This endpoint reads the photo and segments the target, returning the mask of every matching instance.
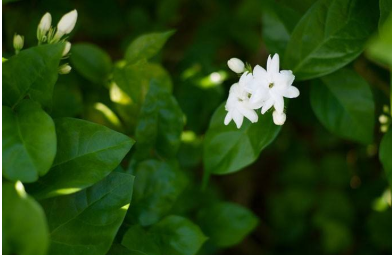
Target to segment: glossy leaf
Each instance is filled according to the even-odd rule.
[[[143,59],[149,59],[157,54],[161,49],[169,37],[174,34],[174,30],[169,31],[160,33],[152,33],[143,35],[135,39],[128,47],[125,54],[125,58],[129,63],[133,63]]]
[[[215,245],[221,247],[227,247],[235,245],[241,242],[250,232],[254,230],[258,223],[258,218],[249,210],[239,205],[232,203],[217,203],[207,208],[202,209],[199,213],[197,219],[204,233],[208,236],[210,241]]]
[[[165,218],[151,228],[150,231],[155,237],[161,250],[161,254],[180,255],[192,255],[196,254],[203,244],[207,239],[202,232],[199,227],[189,220],[185,218],[178,216],[173,216],[173,215]]]
[[[304,80],[322,76],[333,72],[346,65],[353,60],[361,53],[368,38],[374,31],[376,27],[379,13],[378,8],[377,1],[359,0],[318,0],[308,11],[299,22],[293,32],[287,47],[285,55],[284,64],[285,68],[291,69],[295,75],[297,80]]]
[[[73,193],[88,187],[101,180],[117,167],[133,145],[134,141],[126,136],[102,126],[79,119],[67,118],[60,118],[55,121],[58,143],[57,150],[57,154],[50,172],[37,183],[29,187],[34,196],[39,198],[43,198]]]
[[[153,160],[149,160],[139,163],[130,173],[136,177],[134,189],[134,195],[132,205],[129,210],[126,218],[127,222],[134,224],[136,223],[143,226],[147,226],[155,223],[158,221],[169,212],[178,197],[185,188],[187,184],[187,180],[185,176],[175,164]]]
[[[272,114],[268,113],[260,116],[258,122],[252,124],[249,120],[245,120],[242,126],[239,130],[232,121],[227,127],[223,124],[226,113],[223,103],[216,111],[212,117],[209,128],[205,136],[203,156],[204,168],[207,173],[220,174],[226,174],[236,172],[255,161],[259,156],[262,150],[272,142],[276,137],[280,130],[280,126],[275,125],[272,120]]]
[[[372,142],[373,138],[374,123],[375,119],[374,112],[375,108],[372,93],[367,82],[356,73],[350,69],[343,69],[313,82],[310,95],[312,108],[320,122],[331,132],[344,138],[367,144]]]
[[[392,187],[392,131],[391,127],[387,133],[386,133],[382,139],[380,146],[380,150],[379,155],[381,163],[382,162],[384,170],[385,170],[386,176],[389,183],[390,187]]]
[[[59,43],[55,44],[51,44],[34,47],[21,51],[19,54],[12,57],[3,63],[2,69],[3,91],[3,104],[12,108],[27,95],[33,100],[38,102],[46,108],[50,108],[52,103],[52,97],[54,85],[57,82],[59,62],[62,57],[62,52],[64,47],[64,43]]]
[[[147,158],[155,154],[168,158],[173,158],[177,152],[181,142],[181,134],[184,125],[183,120],[183,114],[177,102],[170,92],[161,86],[153,79],[150,84],[150,88],[140,113],[136,131],[135,138],[138,142],[136,146],[138,158]]]
[[[40,205],[33,199],[25,193],[23,186],[20,182],[15,183],[3,182],[2,187],[3,210],[2,213],[2,254],[7,255],[17,254],[20,255],[45,255],[47,251],[49,243],[48,232],[48,227],[46,222],[45,215]]]
[[[102,83],[106,81],[111,73],[112,65],[110,57],[107,53],[100,48],[92,44],[86,43],[81,43],[72,45],[71,51],[71,55],[70,59],[73,67],[85,78],[90,81],[94,83]]]
[[[47,216],[51,242],[49,252],[52,255],[60,254],[89,255],[105,255],[109,249],[119,228],[122,223],[131,200],[134,177],[128,174],[113,172],[103,180],[91,187],[74,194],[43,200],[42,204]]]
[[[3,160],[2,164],[3,170],[3,174],[7,179],[15,181],[19,180],[23,182],[33,182],[37,180],[39,176],[45,175],[49,170],[52,164],[56,154],[56,136],[54,123],[50,116],[36,103],[30,100],[23,100],[14,110],[4,105],[2,110],[3,118],[3,133],[2,150]]]

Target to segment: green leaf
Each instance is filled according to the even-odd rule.
[[[351,69],[342,69],[319,80],[316,80],[312,83],[310,96],[312,108],[320,122],[331,132],[341,137],[367,144],[373,142],[374,118],[375,107],[371,91],[367,82]]]
[[[110,74],[112,70],[112,63],[110,57],[107,53],[97,46],[92,44],[86,43],[80,43],[72,46],[70,59],[72,64],[79,73],[85,78],[90,81],[94,83],[104,83],[108,79]]]
[[[22,255],[45,255],[48,248],[49,241],[48,236],[48,228],[43,210],[37,202],[25,193],[22,183],[18,182],[14,183],[3,182],[2,187],[3,210],[2,213],[3,234],[2,245],[2,254],[7,255],[15,254]]]
[[[234,123],[231,123],[227,126],[224,125],[224,120],[226,113],[223,103],[216,111],[212,117],[209,128],[206,134],[205,138],[203,156],[204,168],[206,173],[221,174],[226,174],[236,172],[255,161],[259,156],[262,150],[272,142],[276,137],[280,130],[280,126],[275,125],[272,120],[272,113],[267,113],[260,116],[258,122],[253,124],[249,121],[245,119],[241,128],[237,129]]]
[[[174,216],[172,215],[165,218],[150,229],[150,233],[154,235],[157,241],[160,248],[162,254],[179,255],[192,255],[196,254],[203,244],[207,239],[202,232],[199,227],[189,220],[185,218],[178,216]]]
[[[127,250],[131,252],[131,254],[138,255],[161,255],[160,249],[153,236],[142,228],[142,227],[138,225],[134,225],[129,228],[125,234],[123,238],[121,243]]]
[[[368,38],[374,31],[376,27],[378,16],[377,4],[375,1],[361,0],[318,0],[308,11],[299,22],[293,32],[285,53],[284,67],[292,70],[295,75],[297,80],[304,80],[322,76],[333,72],[346,65],[353,60],[361,53]]]
[[[386,133],[382,139],[380,146],[380,150],[379,154],[380,160],[383,165],[390,187],[392,187],[392,156],[391,158],[392,152],[392,129],[391,127],[387,133]]]
[[[211,239],[208,240],[218,247],[227,247],[235,245],[241,242],[250,232],[254,230],[258,223],[258,218],[249,210],[237,204],[221,202],[222,203],[217,203],[207,208],[202,209],[197,215],[198,222],[204,233]]]
[[[132,206],[130,208],[127,215],[126,221],[132,224],[136,223],[146,227],[157,222],[168,213],[179,196],[185,188],[187,184],[187,178],[180,170],[176,164],[154,160],[148,160],[140,163],[133,169],[131,169],[131,174],[135,176],[137,181],[134,187],[134,194]]]
[[[392,12],[392,0],[380,0],[379,3],[380,13],[379,26],[379,30],[388,18],[390,16],[392,16],[391,14]]]
[[[22,51],[18,54],[12,57],[7,61],[3,63],[3,73],[2,77],[3,81],[3,104],[7,106],[13,107],[27,95],[33,100],[39,102],[46,108],[50,108],[52,103],[52,97],[54,85],[57,80],[59,63],[62,56],[64,45],[63,43],[58,43],[56,44],[44,45],[30,48]]]
[[[129,63],[133,63],[138,61],[142,59],[149,59],[157,54],[161,49],[169,37],[175,33],[174,29],[169,31],[160,33],[152,33],[143,35],[135,39],[128,47],[125,54],[125,58]]]
[[[50,172],[36,183],[31,186],[30,190],[35,197],[40,198],[44,198],[73,193],[88,187],[101,180],[117,167],[133,145],[134,141],[128,137],[103,126],[88,122],[83,120],[70,118],[60,118],[55,121],[58,145],[57,148],[57,154]]]
[[[136,254],[120,244],[116,243],[114,243],[108,252],[107,255],[147,255],[145,254]]]
[[[270,1],[266,1],[263,7],[262,24],[263,25],[262,32],[263,39],[270,53],[278,53],[282,57],[286,48],[287,44],[290,39],[290,35],[300,18],[300,14],[290,8],[287,7],[278,2],[272,0]]]
[[[3,161],[2,165],[3,169],[3,174],[7,179],[15,181],[19,180],[23,182],[33,182],[37,180],[39,176],[45,175],[49,170],[52,164],[56,154],[56,136],[54,123],[50,116],[45,113],[38,104],[30,100],[23,100],[14,110],[4,105],[2,110],[3,118],[3,133],[2,150]]]
[[[380,62],[388,66],[388,67],[392,67],[392,51],[390,50],[392,46],[392,14],[386,21],[385,21],[380,29],[378,34],[373,37],[370,41],[366,52],[368,56],[372,59]]]
[[[183,114],[175,98],[171,95],[172,94],[153,79],[150,84],[149,90],[142,108],[140,114],[136,130],[135,138],[138,142],[136,146],[138,158],[147,158],[155,153],[166,158],[171,158],[175,157],[181,142],[181,134],[184,125]]]
[[[128,174],[113,172],[103,180],[91,187],[74,194],[43,200],[42,204],[47,216],[51,242],[49,254],[54,255],[59,254],[90,255],[104,255],[109,250],[117,232],[121,225],[132,197],[132,189],[134,177]]]

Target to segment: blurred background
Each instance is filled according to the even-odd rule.
[[[210,185],[215,195],[245,206],[254,212],[261,220],[257,228],[243,243],[219,253],[223,254],[284,254],[392,254],[392,211],[388,204],[390,196],[386,179],[378,158],[378,145],[382,134],[377,123],[375,144],[366,146],[340,139],[331,134],[321,126],[311,110],[309,99],[309,83],[294,83],[301,91],[300,98],[290,101],[288,119],[277,139],[263,152],[257,162],[235,174],[212,177]],[[113,62],[122,59],[126,48],[131,41],[143,33],[175,29],[176,33],[169,40],[161,54],[153,60],[162,64],[169,72],[173,81],[175,95],[186,117],[186,126],[180,151],[178,156],[183,169],[196,176],[195,187],[199,185],[202,173],[201,153],[202,149],[202,140],[212,114],[226,97],[230,86],[238,77],[229,70],[226,64],[228,59],[235,57],[245,60],[253,66],[257,64],[265,66],[267,56],[279,50],[279,45],[274,45],[274,39],[282,36],[274,23],[275,11],[271,7],[274,1],[252,0],[235,1],[231,0],[169,0],[153,1],[99,0],[69,1],[31,0],[3,1],[3,58],[13,54],[12,41],[14,33],[25,35],[25,47],[36,45],[36,28],[44,12],[50,12],[55,23],[65,13],[73,9],[78,11],[78,21],[70,40],[74,44],[85,42],[96,44],[109,54]],[[69,75],[60,77],[55,89],[55,106],[52,115],[56,117],[65,116],[77,116],[116,128],[107,123],[93,106],[103,94],[108,94],[105,87],[97,87],[74,71]],[[351,65],[372,85],[378,114],[387,102],[388,73],[362,56]],[[300,17],[310,6],[314,0],[305,0],[296,5],[289,0],[276,1]],[[204,254],[216,253],[207,246],[199,253]]]

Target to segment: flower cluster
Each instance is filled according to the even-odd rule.
[[[233,58],[228,61],[228,65],[231,70],[241,75],[239,82],[232,85],[229,94],[225,107],[227,114],[223,124],[228,125],[233,119],[238,129],[242,126],[244,116],[253,123],[258,122],[258,116],[255,110],[260,109],[262,114],[265,114],[269,109],[273,108],[273,120],[276,125],[283,125],[286,119],[286,115],[284,111],[284,97],[289,98],[295,98],[299,96],[299,90],[292,85],[295,77],[290,70],[283,70],[279,71],[279,55],[275,54],[272,58],[269,55],[267,63],[267,70],[258,65],[254,66],[253,73],[250,66],[246,66],[240,59]]]
[[[65,46],[63,52],[63,57],[66,58],[71,48],[71,43],[65,40],[67,38],[61,38],[65,35],[71,33],[75,26],[77,19],[78,14],[76,10],[70,12],[62,16],[62,17],[58,23],[56,28],[51,27],[52,19],[51,14],[47,13],[43,15],[37,29],[37,34],[38,44],[42,44],[46,42],[50,44],[56,43],[61,41],[65,42]],[[59,74],[68,74],[71,70],[71,66],[67,63],[60,66],[59,69]]]

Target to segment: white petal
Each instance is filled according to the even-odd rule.
[[[253,77],[254,75],[255,79],[262,80],[266,79],[267,75],[268,75],[266,70],[262,67],[258,65],[256,65],[253,70]]]
[[[271,74],[275,73],[279,73],[279,55],[277,54],[275,54],[271,60],[269,55],[269,58],[267,64],[267,72]]]
[[[299,88],[293,87],[295,86],[290,86],[290,87],[283,91],[282,95],[287,98],[294,98],[298,97],[300,93],[298,89]]]
[[[251,74],[247,72],[246,72],[240,77],[239,84],[242,87],[244,87],[249,83],[253,81],[253,77],[252,74]]]
[[[284,100],[282,96],[273,95],[275,96],[273,96],[274,100],[274,107],[277,112],[282,113],[283,113],[284,107]]]
[[[243,106],[238,108],[239,112],[243,115],[253,123],[257,122],[258,121],[258,117],[257,113],[253,110]]]
[[[245,66],[243,62],[240,59],[236,58],[232,58],[228,61],[228,65],[231,70],[237,73],[241,73],[245,70]]]
[[[228,112],[225,118],[224,123],[226,125],[228,125],[232,119],[232,117],[231,112]]]
[[[286,114],[284,113],[280,113],[276,111],[274,111],[273,114],[273,120],[276,125],[283,125],[285,123],[286,119]]]
[[[265,102],[261,110],[261,113],[264,114],[272,107],[274,103],[274,99],[270,98],[266,101]]]
[[[233,117],[234,122],[235,122],[238,129],[242,126],[243,120],[243,115],[241,114],[237,111],[233,111],[232,117]]]

